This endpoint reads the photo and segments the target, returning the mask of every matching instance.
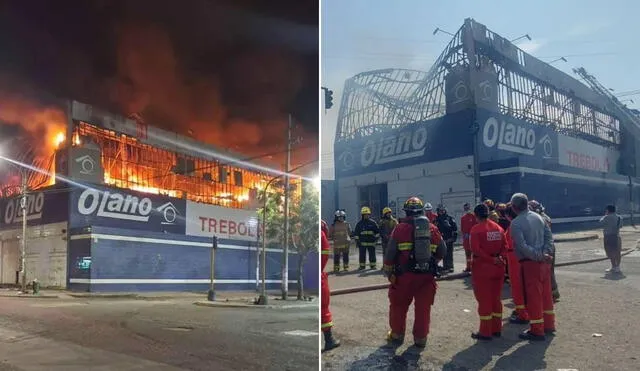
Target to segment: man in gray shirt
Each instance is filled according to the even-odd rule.
[[[516,255],[520,262],[523,276],[526,304],[530,319],[530,329],[519,336],[523,340],[545,340],[545,334],[553,334],[555,330],[555,319],[554,315],[551,282],[551,263],[554,246],[552,234],[550,229],[541,216],[529,210],[527,194],[517,193],[511,197],[512,210],[518,215],[511,223],[511,236]]]
[[[606,271],[608,273],[621,273],[620,269],[621,257],[621,246],[620,229],[622,226],[622,219],[616,212],[616,207],[613,205],[607,205],[605,211],[605,215],[600,219],[600,223],[603,227],[604,247],[607,256],[611,261],[611,268]]]

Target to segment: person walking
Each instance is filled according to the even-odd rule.
[[[334,273],[338,273],[340,270],[340,262],[342,257],[343,271],[348,271],[349,265],[350,244],[351,240],[350,236],[352,233],[350,225],[346,220],[346,212],[343,210],[336,210],[333,224],[330,226],[328,236],[329,240],[333,242]]]
[[[553,299],[551,291],[551,263],[554,245],[550,228],[545,223],[541,216],[529,210],[528,197],[522,193],[515,193],[511,199],[511,206],[517,217],[511,222],[511,234],[515,251],[521,265],[522,269],[527,310],[530,318],[530,329],[519,335],[522,340],[533,340],[538,341],[545,340],[545,334],[554,334],[556,330]]]
[[[478,204],[473,211],[479,223],[471,227],[470,236],[471,250],[473,254],[472,281],[474,294],[478,303],[478,312],[480,319],[479,331],[470,335],[475,340],[490,340],[494,337],[500,337],[502,330],[502,314],[503,310],[501,298],[505,269],[504,255],[507,247],[507,242],[503,228],[489,218],[489,208],[483,204]]]
[[[616,212],[616,207],[613,205],[607,205],[605,209],[605,215],[599,220],[603,228],[603,234],[604,248],[607,256],[611,262],[611,268],[607,269],[605,273],[621,274],[620,266],[621,260],[621,243],[620,230],[622,226],[622,219]]]

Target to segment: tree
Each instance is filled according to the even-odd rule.
[[[297,300],[304,300],[304,267],[307,257],[310,252],[318,252],[319,240],[319,198],[318,191],[314,185],[310,182],[303,182],[302,189],[302,197],[294,201],[290,210],[290,220],[292,228],[291,243],[294,248],[298,253],[298,278],[297,283],[298,289]]]
[[[292,247],[298,254],[297,281],[298,291],[297,296],[298,300],[304,300],[304,265],[310,252],[318,251],[319,237],[319,202],[318,191],[311,182],[303,182],[301,197],[292,196],[289,207],[290,237],[290,243]],[[284,246],[284,197],[282,188],[274,184],[275,191],[266,193],[266,203],[265,218],[263,222],[263,208],[258,208],[258,215],[261,223],[265,223],[265,237],[269,240],[275,240]],[[260,195],[260,202],[264,204],[265,200],[264,190]]]

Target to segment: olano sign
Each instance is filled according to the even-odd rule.
[[[361,164],[363,168],[373,165],[379,165],[412,158],[420,157],[424,155],[426,149],[427,139],[427,129],[423,125],[411,131],[405,131],[395,135],[382,137],[378,141],[370,140],[366,143],[361,153]]]
[[[95,215],[99,217],[140,222],[148,222],[151,214],[154,210],[153,203],[151,199],[146,197],[138,197],[130,195],[123,195],[117,192],[103,191],[89,188],[83,191],[78,200],[77,207],[78,212],[83,215]],[[156,208],[155,211],[161,215],[161,224],[170,225],[175,223],[178,213],[176,208],[171,202],[167,202]]]
[[[40,192],[35,194],[28,194],[26,198],[26,213],[28,221],[41,219],[44,205],[44,193]],[[4,223],[9,225],[20,222],[22,219],[23,214],[21,205],[22,197],[18,197],[8,201],[4,213]]]
[[[533,127],[525,123],[520,123],[508,122],[504,120],[499,121],[491,116],[485,123],[482,132],[482,139],[485,146],[489,148],[494,148],[504,151],[532,156],[534,156],[538,144],[541,148],[541,157],[547,159],[554,157],[554,143],[548,134],[537,140],[536,131]]]

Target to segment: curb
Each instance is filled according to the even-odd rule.
[[[595,240],[600,238],[598,234],[592,234],[594,235],[589,235],[581,237],[566,237],[564,238],[562,237],[554,239],[555,244],[556,243],[569,242],[579,242],[584,241]]]
[[[386,289],[390,286],[389,282],[384,284],[380,284],[367,286],[354,287],[334,290],[330,292],[330,296],[344,295],[354,293]],[[583,260],[579,260],[560,263],[556,263],[555,267],[559,267],[592,263],[609,260],[607,257],[601,257],[599,258],[595,258]],[[470,273],[458,273],[436,278],[436,281],[447,281],[465,278],[470,276]],[[636,248],[631,248],[623,249],[621,255],[624,256],[640,249],[638,246]],[[640,242],[640,240],[637,242],[637,246]]]
[[[60,297],[57,295],[34,295],[30,294],[24,295],[14,295],[2,294],[0,297],[5,298],[15,298],[36,299],[55,299]]]
[[[302,304],[280,305],[270,305],[244,304],[240,303],[220,302],[199,301],[192,303],[197,306],[212,307],[242,308],[268,309],[292,309],[297,308],[318,307],[314,300],[308,304]]]

